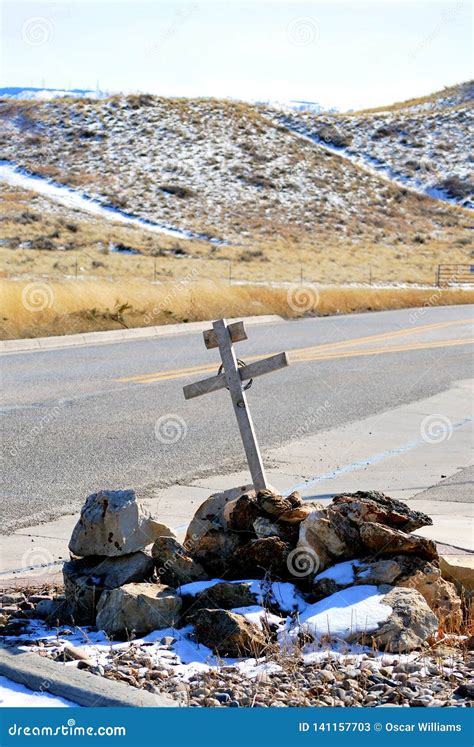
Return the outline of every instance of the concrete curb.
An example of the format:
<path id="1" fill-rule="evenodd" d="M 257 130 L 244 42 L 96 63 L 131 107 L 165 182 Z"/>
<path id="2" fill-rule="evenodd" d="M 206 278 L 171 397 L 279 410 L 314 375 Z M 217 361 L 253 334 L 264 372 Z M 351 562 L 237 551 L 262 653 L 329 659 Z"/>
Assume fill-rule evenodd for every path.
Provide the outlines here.
<path id="1" fill-rule="evenodd" d="M 34 691 L 50 694 L 66 699 L 85 707 L 179 707 L 178 703 L 164 696 L 146 691 L 98 676 L 84 670 L 59 665 L 51 660 L 34 653 L 24 652 L 16 648 L 0 647 L 0 674 L 15 682 L 23 685 Z"/>
<path id="2" fill-rule="evenodd" d="M 117 330 L 93 332 L 70 335 L 10 340 L 0 340 L 0 353 L 25 352 L 40 351 L 70 347 L 102 344 L 184 334 L 208 329 L 212 322 L 208 321 L 185 323 Z M 247 324 L 252 325 L 283 321 L 283 318 L 277 315 L 264 315 L 238 318 Z M 237 319 L 230 319 L 227 321 L 237 321 Z"/>

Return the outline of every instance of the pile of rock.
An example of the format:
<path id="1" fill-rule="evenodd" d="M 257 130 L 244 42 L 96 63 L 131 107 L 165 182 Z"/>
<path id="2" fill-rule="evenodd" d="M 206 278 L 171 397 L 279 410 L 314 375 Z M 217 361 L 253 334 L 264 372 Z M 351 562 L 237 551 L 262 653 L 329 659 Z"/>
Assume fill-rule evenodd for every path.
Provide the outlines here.
<path id="1" fill-rule="evenodd" d="M 108 599 L 112 605 L 117 599 L 114 590 L 132 587 L 134 600 L 131 611 L 126 605 L 121 613 L 136 615 L 135 605 L 140 604 L 140 590 L 160 600 L 157 604 L 158 608 L 167 607 L 162 594 L 164 587 L 152 583 L 154 575 L 154 563 L 152 557 L 143 550 L 161 536 L 174 536 L 169 528 L 153 519 L 137 500 L 134 491 L 102 491 L 88 497 L 82 509 L 80 518 L 73 531 L 69 545 L 73 558 L 63 566 L 63 573 L 68 615 L 78 624 L 100 624 L 99 616 Z M 174 624 L 178 618 L 174 615 L 166 618 L 165 624 Z M 124 624 L 120 630 L 125 630 L 128 626 Z M 155 622 L 162 623 L 158 617 Z"/>
<path id="2" fill-rule="evenodd" d="M 429 517 L 377 492 L 338 495 L 327 507 L 303 501 L 297 492 L 285 497 L 271 490 L 237 489 L 213 495 L 200 506 L 191 522 L 182 546 L 169 528 L 153 519 L 139 504 L 133 491 L 101 492 L 88 497 L 70 541 L 70 551 L 76 557 L 63 566 L 68 614 L 79 624 L 93 624 L 115 638 L 135 636 L 170 627 L 191 626 L 193 638 L 222 656 L 260 656 L 271 646 L 327 638 L 376 644 L 380 649 L 406 651 L 421 647 L 437 633 L 439 628 L 458 630 L 463 616 L 462 603 L 455 586 L 441 577 L 436 544 L 411 532 L 432 522 Z M 347 625 L 340 606 L 350 609 L 351 623 Z"/>

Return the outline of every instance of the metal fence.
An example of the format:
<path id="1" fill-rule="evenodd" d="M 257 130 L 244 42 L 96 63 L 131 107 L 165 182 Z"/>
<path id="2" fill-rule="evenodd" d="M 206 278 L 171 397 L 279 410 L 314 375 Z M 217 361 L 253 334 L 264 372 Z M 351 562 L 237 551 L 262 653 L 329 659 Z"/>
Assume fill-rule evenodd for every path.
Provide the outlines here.
<path id="1" fill-rule="evenodd" d="M 469 285 L 474 284 L 474 265 L 446 264 L 438 265 L 437 274 L 437 285 L 440 287 L 444 287 L 462 285 Z"/>

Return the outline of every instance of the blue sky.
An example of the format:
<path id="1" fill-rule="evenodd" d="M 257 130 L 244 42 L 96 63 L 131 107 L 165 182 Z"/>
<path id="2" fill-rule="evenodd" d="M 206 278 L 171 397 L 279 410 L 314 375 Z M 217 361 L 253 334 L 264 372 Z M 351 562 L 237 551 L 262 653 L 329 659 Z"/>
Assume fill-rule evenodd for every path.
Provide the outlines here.
<path id="1" fill-rule="evenodd" d="M 2 3 L 1 85 L 26 85 L 54 87 L 99 87 L 111 91 L 146 91 L 169 96 L 229 96 L 237 98 L 271 100 L 306 99 L 345 109 L 388 103 L 427 93 L 472 77 L 471 6 L 467 0 L 452 2 L 383 1 L 359 2 L 282 2 L 218 0 L 210 3 L 191 0 L 118 0 L 54 2 L 7 2 Z"/>

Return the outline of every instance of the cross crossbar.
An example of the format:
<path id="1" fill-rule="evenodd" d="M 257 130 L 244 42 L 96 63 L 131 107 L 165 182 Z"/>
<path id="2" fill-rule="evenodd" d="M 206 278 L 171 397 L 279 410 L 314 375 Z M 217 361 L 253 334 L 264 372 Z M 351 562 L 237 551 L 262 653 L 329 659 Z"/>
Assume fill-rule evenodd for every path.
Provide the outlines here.
<path id="1" fill-rule="evenodd" d="M 253 379 L 270 372 L 275 371 L 288 366 L 289 364 L 287 353 L 283 352 L 238 368 L 240 379 L 244 382 Z M 225 374 L 221 373 L 203 380 L 189 384 L 183 387 L 185 399 L 190 399 L 225 388 L 227 385 Z"/>

